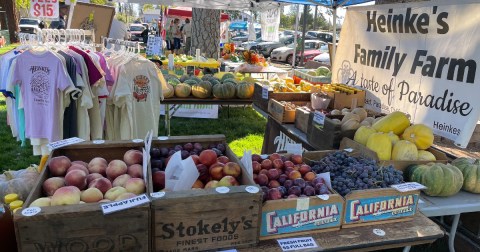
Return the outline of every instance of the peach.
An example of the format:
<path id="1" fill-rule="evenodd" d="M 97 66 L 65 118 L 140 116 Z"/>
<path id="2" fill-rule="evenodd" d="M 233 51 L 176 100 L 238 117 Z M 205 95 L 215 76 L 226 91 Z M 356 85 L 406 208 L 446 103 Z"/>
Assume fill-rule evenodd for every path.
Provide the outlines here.
<path id="1" fill-rule="evenodd" d="M 304 175 L 304 179 L 307 181 L 312 181 L 316 178 L 316 174 L 313 172 L 308 172 Z"/>
<path id="2" fill-rule="evenodd" d="M 83 167 L 88 168 L 88 164 L 87 163 L 83 161 L 78 160 L 76 161 L 71 162 L 71 165 L 77 164 L 80 165 L 85 166 Z"/>
<path id="3" fill-rule="evenodd" d="M 98 202 L 99 201 L 103 199 L 103 194 L 99 189 L 92 187 L 87 189 L 86 190 L 81 192 L 81 196 L 80 199 L 86 203 Z"/>
<path id="4" fill-rule="evenodd" d="M 201 163 L 207 166 L 210 166 L 217 162 L 217 155 L 215 151 L 211 150 L 205 150 L 201 152 L 199 156 L 199 159 Z"/>
<path id="5" fill-rule="evenodd" d="M 110 181 L 106 178 L 98 178 L 94 180 L 87 186 L 90 188 L 95 188 L 99 189 L 102 193 L 103 194 L 105 194 L 108 190 L 112 188 L 112 185 Z"/>
<path id="6" fill-rule="evenodd" d="M 293 171 L 288 174 L 290 175 L 288 175 L 291 180 L 296 180 L 294 179 L 300 178 L 302 177 L 301 173 L 298 171 Z"/>
<path id="7" fill-rule="evenodd" d="M 51 204 L 52 206 L 61 205 L 66 205 L 79 204 L 80 202 L 81 191 L 76 187 L 74 186 L 66 186 L 56 190 L 51 199 Z M 78 171 L 82 173 L 84 172 L 80 171 Z"/>
<path id="8" fill-rule="evenodd" d="M 227 156 L 221 156 L 217 158 L 217 162 L 224 163 L 222 164 L 226 164 L 231 161 L 229 159 Z"/>
<path id="9" fill-rule="evenodd" d="M 297 154 L 293 154 L 291 157 L 291 161 L 295 164 L 302 164 L 303 162 L 303 160 L 302 155 Z"/>
<path id="10" fill-rule="evenodd" d="M 217 162 L 209 167 L 209 172 L 212 179 L 216 180 L 220 180 L 223 176 L 223 169 L 225 165 L 221 163 Z"/>
<path id="11" fill-rule="evenodd" d="M 194 188 L 204 188 L 204 185 L 202 181 L 198 180 L 196 180 L 192 186 L 192 190 Z"/>
<path id="12" fill-rule="evenodd" d="M 116 201 L 124 200 L 127 199 L 132 198 L 137 196 L 136 194 L 128 192 L 126 192 L 118 196 L 115 200 Z"/>
<path id="13" fill-rule="evenodd" d="M 133 150 L 129 150 L 124 154 L 123 161 L 129 166 L 135 164 L 142 164 L 143 162 L 143 154 L 141 151 L 132 149 Z"/>
<path id="14" fill-rule="evenodd" d="M 67 173 L 73 170 L 80 170 L 84 171 L 87 175 L 89 174 L 89 170 L 84 166 L 79 164 L 71 164 L 73 165 L 69 167 L 67 171 Z"/>
<path id="15" fill-rule="evenodd" d="M 143 166 L 139 164 L 132 164 L 134 165 L 130 165 L 127 169 L 127 174 L 129 175 L 133 178 L 143 178 Z"/>
<path id="16" fill-rule="evenodd" d="M 305 174 L 312 171 L 311 167 L 309 165 L 303 164 L 305 165 L 301 165 L 299 169 L 299 171 L 302 175 L 306 175 Z"/>
<path id="17" fill-rule="evenodd" d="M 218 183 L 217 186 L 238 186 L 239 184 L 235 177 L 227 175 L 228 176 L 223 177 Z"/>
<path id="18" fill-rule="evenodd" d="M 43 185 L 43 189 L 46 195 L 48 196 L 52 196 L 56 190 L 64 186 L 65 186 L 65 179 L 62 177 L 51 177 L 44 181 Z"/>
<path id="19" fill-rule="evenodd" d="M 125 184 L 128 179 L 133 178 L 128 174 L 124 174 L 119 176 L 113 181 L 112 186 L 114 187 L 118 186 L 125 187 Z"/>
<path id="20" fill-rule="evenodd" d="M 110 189 L 105 193 L 104 198 L 105 199 L 112 201 L 113 201 L 120 195 L 127 192 L 127 190 L 123 187 L 117 186 Z"/>
<path id="21" fill-rule="evenodd" d="M 108 165 L 108 163 L 105 159 L 100 157 L 96 157 L 91 160 L 88 165 L 88 169 L 90 173 L 98 173 L 103 175 L 104 177 L 106 174 L 106 169 Z"/>
<path id="22" fill-rule="evenodd" d="M 89 184 L 94 180 L 98 178 L 104 178 L 101 174 L 97 173 L 90 173 L 92 174 L 88 174 L 87 177 L 87 184 Z"/>
<path id="23" fill-rule="evenodd" d="M 210 188 L 214 188 L 218 187 L 218 185 L 219 181 L 215 180 L 212 180 L 210 181 L 206 184 L 204 188 L 206 189 Z"/>
<path id="24" fill-rule="evenodd" d="M 51 199 L 47 197 L 41 197 L 43 198 L 39 198 L 32 202 L 29 207 L 39 207 L 50 206 L 51 204 Z"/>
<path id="25" fill-rule="evenodd" d="M 65 176 L 66 173 L 68 168 L 71 166 L 71 162 L 69 158 L 65 156 L 60 156 L 52 158 L 51 158 L 48 165 L 50 173 L 53 176 Z"/>
<path id="26" fill-rule="evenodd" d="M 241 173 L 241 169 L 239 165 L 240 164 L 238 164 L 234 162 L 229 162 L 225 164 L 222 171 L 224 176 L 228 176 L 227 175 L 237 178 L 239 177 Z"/>
<path id="27" fill-rule="evenodd" d="M 112 160 L 108 165 L 106 169 L 106 173 L 107 177 L 108 178 L 113 181 L 113 180 L 119 176 L 127 173 L 127 168 L 128 170 L 126 163 L 120 160 Z"/>
<path id="28" fill-rule="evenodd" d="M 82 190 L 87 186 L 87 182 L 86 178 L 87 174 L 84 171 L 80 170 L 73 170 L 69 172 L 68 172 L 65 177 L 65 184 L 68 186 L 75 186 L 79 189 Z"/>
<path id="29" fill-rule="evenodd" d="M 107 203 L 113 201 L 108 199 L 107 199 L 103 199 L 97 202 L 102 203 Z"/>
<path id="30" fill-rule="evenodd" d="M 125 184 L 125 187 L 127 191 L 133 193 L 137 195 L 145 192 L 145 183 L 143 179 L 139 178 L 131 178 L 127 180 Z"/>

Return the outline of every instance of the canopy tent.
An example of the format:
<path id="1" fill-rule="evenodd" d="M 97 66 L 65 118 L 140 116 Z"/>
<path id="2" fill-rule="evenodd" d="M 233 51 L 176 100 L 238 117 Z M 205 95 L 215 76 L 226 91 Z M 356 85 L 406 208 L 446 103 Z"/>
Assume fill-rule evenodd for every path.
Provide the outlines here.
<path id="1" fill-rule="evenodd" d="M 232 10 L 253 10 L 260 11 L 269 9 L 277 7 L 281 5 L 281 3 L 270 0 L 180 0 L 128 0 L 129 3 L 148 4 L 165 5 L 170 6 L 185 7 L 189 7 L 209 9 Z"/>
<path id="2" fill-rule="evenodd" d="M 190 18 L 191 20 L 192 16 L 192 8 L 190 7 L 176 7 L 174 8 L 167 8 L 166 12 L 166 16 L 169 17 L 173 17 Z M 221 21 L 223 22 L 229 20 L 229 15 L 225 13 L 221 13 Z"/>

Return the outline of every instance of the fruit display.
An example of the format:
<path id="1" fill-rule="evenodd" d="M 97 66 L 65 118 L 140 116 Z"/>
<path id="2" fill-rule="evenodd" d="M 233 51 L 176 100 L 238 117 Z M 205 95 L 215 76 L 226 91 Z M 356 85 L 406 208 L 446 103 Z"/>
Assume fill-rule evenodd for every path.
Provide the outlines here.
<path id="1" fill-rule="evenodd" d="M 305 164 L 301 155 L 292 155 L 288 158 L 277 153 L 273 153 L 264 159 L 259 155 L 252 155 L 253 178 L 256 184 L 260 185 L 263 192 L 263 201 L 272 200 L 276 200 L 284 198 L 294 198 L 318 195 L 323 194 L 329 194 L 329 190 L 323 178 L 318 178 L 309 165 Z"/>
<path id="2" fill-rule="evenodd" d="M 432 129 L 423 124 L 415 124 L 411 125 L 408 116 L 402 112 L 398 111 L 389 114 L 383 117 L 374 118 L 366 117 L 366 112 L 359 108 L 357 111 L 353 110 L 350 114 L 346 114 L 344 118 L 348 116 L 352 120 L 360 121 L 364 118 L 359 125 L 351 125 L 352 128 L 359 126 L 355 134 L 353 139 L 359 143 L 366 146 L 377 154 L 380 160 L 411 161 L 421 160 L 422 161 L 436 161 L 435 156 L 427 150 L 433 143 L 434 137 Z"/>
<path id="3" fill-rule="evenodd" d="M 408 175 L 408 179 L 413 182 L 417 182 L 427 187 L 424 191 L 424 193 L 430 196 L 435 196 L 446 197 L 454 195 L 458 193 L 464 184 L 464 177 L 460 169 L 451 164 L 433 163 L 415 165 L 409 166 L 407 171 Z"/>
<path id="4" fill-rule="evenodd" d="M 245 51 L 240 55 L 243 57 L 243 61 L 248 64 L 253 65 L 261 66 L 263 67 L 267 67 L 268 65 L 268 64 L 263 56 L 254 51 L 248 50 L 246 51 Z"/>
<path id="5" fill-rule="evenodd" d="M 49 159 L 48 167 L 51 177 L 45 180 L 42 185 L 44 197 L 39 198 L 32 202 L 29 206 L 45 206 L 70 205 L 83 203 L 106 202 L 121 200 L 134 197 L 145 192 L 146 190 L 143 174 L 143 155 L 141 151 L 132 149 L 124 153 L 123 160 L 117 159 L 108 161 L 101 157 L 94 158 L 87 163 L 82 161 L 71 161 L 67 156 L 59 156 Z"/>
<path id="6" fill-rule="evenodd" d="M 466 158 L 458 158 L 452 161 L 452 165 L 458 168 L 462 173 L 464 179 L 462 189 L 469 192 L 474 193 L 480 193 L 480 160 L 474 160 Z"/>
<path id="7" fill-rule="evenodd" d="M 386 188 L 392 185 L 403 183 L 403 175 L 402 171 L 396 170 L 391 166 L 383 167 L 378 166 L 375 160 L 366 158 L 349 156 L 346 151 L 337 151 L 329 154 L 320 160 L 312 162 L 312 170 L 316 173 L 330 172 L 332 187 L 336 191 L 343 196 L 354 190 L 381 188 Z"/>
<path id="8" fill-rule="evenodd" d="M 363 91 L 352 86 L 343 84 L 325 84 L 320 86 L 319 86 L 321 91 L 327 92 L 340 93 L 351 94 L 355 94 L 358 92 Z"/>
<path id="9" fill-rule="evenodd" d="M 331 77 L 332 73 L 329 68 L 322 66 L 315 69 L 310 70 L 306 73 L 309 75 L 319 77 Z"/>
<path id="10" fill-rule="evenodd" d="M 152 181 L 154 191 L 160 191 L 165 189 L 165 170 L 172 155 L 180 150 L 182 159 L 192 158 L 200 175 L 194 184 L 192 189 L 214 188 L 222 186 L 238 186 L 242 174 L 240 165 L 230 160 L 225 154 L 226 148 L 226 144 L 212 144 L 208 146 L 204 146 L 199 143 L 187 143 L 183 145 L 176 145 L 173 147 L 152 147 L 150 153 L 151 157 Z"/>
<path id="11" fill-rule="evenodd" d="M 32 166 L 25 169 L 14 171 L 6 171 L 0 175 L 0 203 L 3 202 L 5 195 L 12 193 L 18 194 L 20 199 L 26 199 L 33 187 L 39 175 L 37 168 L 38 167 Z"/>

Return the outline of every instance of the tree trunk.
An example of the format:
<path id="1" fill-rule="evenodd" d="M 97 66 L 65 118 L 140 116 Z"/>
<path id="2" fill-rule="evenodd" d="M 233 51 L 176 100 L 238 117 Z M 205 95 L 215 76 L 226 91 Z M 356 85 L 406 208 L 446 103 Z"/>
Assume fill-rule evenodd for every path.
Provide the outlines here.
<path id="1" fill-rule="evenodd" d="M 206 58 L 211 58 L 218 59 L 219 54 L 220 34 L 220 10 L 202 9 L 196 8 L 192 8 L 192 52 L 196 49 L 200 49 L 202 54 L 204 53 Z"/>
<path id="2" fill-rule="evenodd" d="M 427 1 L 431 1 L 429 0 L 376 0 L 375 3 L 376 4 L 384 4 L 399 3 L 414 2 Z"/>
<path id="3" fill-rule="evenodd" d="M 15 2 L 14 0 L 0 0 L 0 4 L 1 10 L 6 12 L 7 18 L 7 24 L 9 32 L 10 40 L 11 43 L 17 43 L 18 41 L 17 32 L 18 34 L 18 29 L 19 17 Z"/>

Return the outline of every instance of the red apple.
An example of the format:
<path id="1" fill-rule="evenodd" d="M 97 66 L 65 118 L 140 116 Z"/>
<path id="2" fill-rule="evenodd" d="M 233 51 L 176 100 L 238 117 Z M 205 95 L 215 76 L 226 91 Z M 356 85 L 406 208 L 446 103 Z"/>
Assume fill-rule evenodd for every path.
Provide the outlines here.
<path id="1" fill-rule="evenodd" d="M 80 202 L 81 192 L 77 187 L 73 186 L 66 186 L 56 190 L 52 197 L 50 202 L 52 206 L 61 205 L 68 205 L 79 204 Z M 82 173 L 84 172 L 80 171 L 78 171 Z"/>
<path id="2" fill-rule="evenodd" d="M 194 184 L 193 183 L 192 188 L 198 188 L 203 189 L 204 187 L 204 183 L 200 180 L 196 180 Z"/>
<path id="3" fill-rule="evenodd" d="M 59 156 L 57 157 L 51 158 L 48 165 L 51 176 L 65 176 L 66 173 L 68 168 L 71 166 L 71 162 L 69 158 L 65 156 Z"/>
<path id="4" fill-rule="evenodd" d="M 115 201 L 125 200 L 131 198 L 136 197 L 137 195 L 133 193 L 128 192 L 124 192 L 126 193 L 120 194 L 116 199 L 115 197 Z"/>
<path id="5" fill-rule="evenodd" d="M 252 161 L 252 163 L 253 173 L 254 173 L 258 174 L 262 168 L 260 163 L 256 161 Z"/>
<path id="6" fill-rule="evenodd" d="M 113 180 L 112 185 L 113 187 L 122 186 L 120 187 L 125 187 L 125 185 L 126 181 L 130 179 L 131 178 L 133 178 L 128 174 L 124 174 L 119 176 Z"/>
<path id="7" fill-rule="evenodd" d="M 229 176 L 227 175 L 237 178 L 239 177 L 241 173 L 241 169 L 239 165 L 240 164 L 238 164 L 234 162 L 227 162 L 223 168 L 223 175 L 225 176 Z"/>
<path id="8" fill-rule="evenodd" d="M 134 165 L 130 165 L 127 169 L 127 174 L 129 175 L 133 178 L 143 178 L 143 166 L 139 164 L 132 164 Z"/>
<path id="9" fill-rule="evenodd" d="M 164 189 L 165 187 L 165 172 L 163 171 L 159 171 L 152 174 L 152 180 L 154 191 L 158 191 Z"/>
<path id="10" fill-rule="evenodd" d="M 106 169 L 108 165 L 108 163 L 105 159 L 100 157 L 96 157 L 90 161 L 88 165 L 88 169 L 90 173 L 98 173 L 103 175 L 104 177 L 106 174 Z"/>
<path id="11" fill-rule="evenodd" d="M 270 155 L 269 158 L 272 162 L 273 161 L 277 159 L 281 159 L 281 155 L 277 153 L 274 153 Z"/>
<path id="12" fill-rule="evenodd" d="M 272 161 L 268 159 L 266 159 L 262 161 L 261 164 L 262 169 L 272 169 L 273 165 Z"/>
<path id="13" fill-rule="evenodd" d="M 98 178 L 94 180 L 88 185 L 89 188 L 93 188 L 93 187 L 98 189 L 104 194 L 110 189 L 112 188 L 112 183 L 106 178 Z"/>
<path id="14" fill-rule="evenodd" d="M 91 187 L 93 188 L 89 188 L 84 191 L 81 192 L 81 201 L 85 202 L 86 203 L 90 203 L 97 202 L 103 199 L 103 194 L 99 189 L 95 188 Z"/>
<path id="15" fill-rule="evenodd" d="M 210 188 L 214 188 L 218 187 L 218 185 L 219 181 L 215 180 L 212 180 L 210 181 L 206 184 L 204 188 L 206 189 Z"/>
<path id="16" fill-rule="evenodd" d="M 226 175 L 228 176 L 223 177 L 218 183 L 217 186 L 238 186 L 239 184 L 237 180 L 232 176 Z"/>
<path id="17" fill-rule="evenodd" d="M 53 177 L 46 179 L 43 184 L 43 189 L 46 195 L 48 196 L 52 196 L 56 190 L 64 186 L 65 186 L 65 179 L 62 177 Z"/>
<path id="18" fill-rule="evenodd" d="M 107 178 L 108 178 L 113 181 L 115 178 L 119 176 L 127 173 L 127 168 L 128 170 L 126 163 L 121 160 L 112 160 L 108 165 L 106 172 Z"/>
<path id="19" fill-rule="evenodd" d="M 303 160 L 302 155 L 297 154 L 293 154 L 291 157 L 291 161 L 295 164 L 302 164 L 303 162 Z"/>
<path id="20" fill-rule="evenodd" d="M 88 164 L 86 162 L 77 160 L 78 161 L 74 161 L 70 163 L 73 165 L 76 164 L 84 166 L 86 168 L 88 168 Z"/>
<path id="21" fill-rule="evenodd" d="M 66 174 L 65 179 L 65 184 L 68 186 L 76 186 L 78 189 L 83 190 L 87 185 L 86 177 L 87 175 L 84 171 L 80 170 L 73 170 Z"/>
<path id="22" fill-rule="evenodd" d="M 213 180 L 220 180 L 223 176 L 223 169 L 225 165 L 221 163 L 217 162 L 218 163 L 215 163 L 209 167 L 209 173 Z"/>
<path id="23" fill-rule="evenodd" d="M 284 167 L 284 162 L 280 159 L 277 159 L 273 160 L 273 167 L 277 169 L 283 169 Z"/>
<path id="24" fill-rule="evenodd" d="M 127 191 L 135 194 L 138 195 L 145 192 L 145 183 L 143 179 L 139 178 L 131 178 L 125 182 L 125 187 Z"/>
<path id="25" fill-rule="evenodd" d="M 127 192 L 125 188 L 124 187 L 116 186 L 118 187 L 113 187 L 105 193 L 104 198 L 109 200 L 112 201 L 113 201 L 120 195 Z"/>
<path id="26" fill-rule="evenodd" d="M 129 150 L 124 154 L 123 161 L 129 166 L 135 164 L 142 164 L 143 162 L 143 154 L 141 151 L 132 149 L 133 150 Z"/>
<path id="27" fill-rule="evenodd" d="M 205 150 L 201 152 L 199 158 L 201 163 L 207 166 L 210 166 L 217 162 L 217 155 L 215 151 L 211 150 Z"/>

